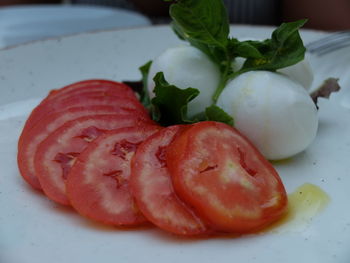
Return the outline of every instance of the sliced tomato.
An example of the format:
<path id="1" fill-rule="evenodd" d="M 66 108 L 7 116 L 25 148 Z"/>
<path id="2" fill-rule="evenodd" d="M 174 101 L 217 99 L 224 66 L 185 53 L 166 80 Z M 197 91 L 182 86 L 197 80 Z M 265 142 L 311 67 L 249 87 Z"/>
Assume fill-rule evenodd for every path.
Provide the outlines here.
<path id="1" fill-rule="evenodd" d="M 64 110 L 68 108 L 80 106 L 97 105 L 114 105 L 126 110 L 133 110 L 138 111 L 148 117 L 148 113 L 144 107 L 139 102 L 125 98 L 121 98 L 112 96 L 103 96 L 74 96 L 70 98 L 66 98 L 61 100 L 57 100 L 49 101 L 44 104 L 39 104 L 32 112 L 27 120 L 23 129 L 21 133 L 26 133 L 30 129 L 40 120 L 44 117 L 55 112 Z"/>
<path id="2" fill-rule="evenodd" d="M 174 138 L 186 128 L 185 126 L 170 126 L 162 130 L 151 136 L 140 145 L 132 161 L 131 189 L 138 205 L 143 214 L 153 223 L 162 229 L 180 235 L 196 235 L 210 232 L 204 222 L 195 214 L 191 208 L 178 198 L 173 189 L 170 175 L 167 167 L 165 158 L 168 145 L 172 142 Z"/>
<path id="3" fill-rule="evenodd" d="M 125 94 L 120 92 L 120 91 L 113 89 L 101 88 L 98 90 L 97 88 L 93 90 L 86 89 L 84 90 L 79 90 L 68 92 L 54 96 L 52 99 L 50 96 L 42 101 L 40 104 L 42 105 L 47 103 L 50 104 L 54 102 L 74 97 L 83 97 L 106 96 L 110 96 L 120 98 L 124 98 L 138 102 L 138 99 L 134 96 L 129 96 L 129 94 Z"/>
<path id="4" fill-rule="evenodd" d="M 118 106 L 106 105 L 90 105 L 92 106 L 78 107 L 74 107 L 58 112 L 56 112 L 45 117 L 27 132 L 22 134 L 19 140 L 17 159 L 20 172 L 22 176 L 30 185 L 36 189 L 41 189 L 41 187 L 38 179 L 35 175 L 34 166 L 34 156 L 37 148 L 40 143 L 49 136 L 51 132 L 58 128 L 66 122 L 83 116 L 99 114 L 111 114 L 138 115 L 134 110 L 127 110 L 123 109 Z"/>
<path id="5" fill-rule="evenodd" d="M 198 123 L 182 133 L 168 148 L 166 159 L 176 193 L 216 230 L 226 232 L 234 232 L 241 233 L 255 231 L 277 220 L 286 211 L 287 199 L 285 189 L 279 176 L 273 167 L 248 140 L 235 129 L 225 124 L 207 121 Z"/>
<path id="6" fill-rule="evenodd" d="M 129 115 L 91 115 L 78 118 L 67 122 L 54 131 L 44 140 L 40 143 L 34 157 L 34 164 L 35 174 L 38 178 L 41 186 L 45 194 L 52 200 L 65 205 L 70 205 L 65 193 L 65 181 L 71 167 L 79 155 L 88 145 L 92 141 L 100 135 L 109 130 L 125 127 L 133 126 L 146 123 L 145 119 L 137 116 L 133 117 Z"/>
<path id="7" fill-rule="evenodd" d="M 116 92 L 122 96 L 132 98 L 136 98 L 136 95 L 130 87 L 123 83 L 109 80 L 97 79 L 91 79 L 89 80 L 85 80 L 73 83 L 64 87 L 60 89 L 50 91 L 50 92 L 46 99 L 51 99 L 68 94 L 73 95 L 81 92 L 92 91 L 100 91 Z"/>
<path id="8" fill-rule="evenodd" d="M 150 125 L 143 125 L 138 127 L 123 128 L 107 132 L 99 137 L 87 147 L 85 151 L 78 157 L 67 178 L 66 185 L 67 195 L 72 206 L 81 214 L 89 218 L 106 224 L 130 226 L 139 224 L 147 221 L 137 207 L 133 197 L 130 192 L 129 184 L 130 172 L 130 163 L 133 156 L 140 143 L 152 134 L 160 129 L 160 126 Z"/>

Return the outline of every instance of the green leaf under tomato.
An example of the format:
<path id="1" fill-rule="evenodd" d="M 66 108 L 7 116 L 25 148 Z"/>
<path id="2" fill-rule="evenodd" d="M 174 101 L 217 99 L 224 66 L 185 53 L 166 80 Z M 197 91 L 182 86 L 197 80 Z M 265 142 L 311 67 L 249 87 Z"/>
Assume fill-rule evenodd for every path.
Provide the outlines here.
<path id="1" fill-rule="evenodd" d="M 205 112 L 206 118 L 206 120 L 212 121 L 216 121 L 225 123 L 231 126 L 235 125 L 234 124 L 234 122 L 233 118 L 222 109 L 219 107 L 215 105 L 211 105 L 211 106 L 206 108 Z"/>
<path id="2" fill-rule="evenodd" d="M 152 109 L 152 115 L 153 119 L 162 125 L 167 126 L 177 124 L 187 124 L 207 120 L 222 122 L 233 126 L 233 118 L 229 115 L 219 107 L 215 105 L 208 107 L 201 113 L 191 118 L 187 116 L 188 103 L 199 95 L 199 90 L 193 88 L 181 89 L 168 83 L 165 78 L 163 73 L 159 71 L 154 78 L 155 84 L 154 94 L 157 96 L 152 99 L 153 108 Z"/>
<path id="3" fill-rule="evenodd" d="M 154 79 L 155 85 L 154 92 L 156 96 L 152 99 L 153 109 L 153 119 L 162 125 L 166 126 L 171 125 L 177 124 L 192 123 L 196 121 L 190 119 L 187 114 L 188 103 L 192 100 L 199 95 L 199 90 L 192 88 L 180 89 L 175 86 L 170 84 L 166 81 L 162 72 L 160 72 L 155 75 Z"/>
<path id="4" fill-rule="evenodd" d="M 150 61 L 140 67 L 139 68 L 140 71 L 142 75 L 142 79 L 143 87 L 138 93 L 140 97 L 140 101 L 148 110 L 151 106 L 151 103 L 148 91 L 148 85 L 147 81 L 149 73 L 150 68 L 152 63 L 152 61 Z"/>

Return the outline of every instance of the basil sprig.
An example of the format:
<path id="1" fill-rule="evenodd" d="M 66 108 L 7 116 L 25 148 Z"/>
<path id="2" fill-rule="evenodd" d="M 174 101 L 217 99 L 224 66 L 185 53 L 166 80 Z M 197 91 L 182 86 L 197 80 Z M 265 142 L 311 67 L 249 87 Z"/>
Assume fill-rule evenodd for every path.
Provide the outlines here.
<path id="1" fill-rule="evenodd" d="M 170 7 L 169 13 L 172 19 L 172 27 L 177 36 L 203 52 L 217 65 L 221 73 L 221 79 L 213 95 L 213 104 L 196 117 L 188 118 L 187 113 L 188 103 L 198 96 L 199 91 L 189 87 L 183 90 L 167 82 L 162 73 L 158 73 L 154 79 L 156 85 L 154 92 L 156 97 L 150 100 L 147 93 L 147 89 L 144 89 L 141 95 L 142 102 L 151 110 L 154 119 L 164 125 L 196 122 L 202 120 L 214 120 L 233 125 L 233 118 L 226 113 L 215 104 L 227 82 L 245 72 L 255 70 L 264 70 L 275 71 L 282 68 L 293 65 L 304 59 L 305 49 L 298 30 L 305 24 L 306 20 L 301 20 L 289 23 L 283 23 L 272 33 L 271 38 L 261 41 L 243 41 L 230 37 L 230 28 L 228 16 L 222 0 L 176 0 Z M 233 71 L 232 63 L 238 56 L 246 59 L 242 67 L 237 71 Z M 144 87 L 148 87 L 146 81 L 151 62 L 140 68 L 143 75 Z"/>
<path id="2" fill-rule="evenodd" d="M 298 32 L 299 28 L 305 24 L 306 20 L 301 20 L 294 22 L 281 24 L 272 34 L 270 39 L 259 41 L 240 41 L 229 36 L 229 22 L 225 7 L 222 0 L 179 0 L 170 6 L 170 15 L 172 19 L 172 26 L 177 35 L 209 56 L 218 66 L 221 72 L 221 80 L 213 96 L 213 102 L 215 103 L 228 81 L 242 73 L 254 70 L 267 70 L 274 71 L 295 64 L 304 59 L 305 48 Z M 237 57 L 241 57 L 246 58 L 244 65 L 238 72 L 233 72 L 231 65 L 233 60 Z"/>

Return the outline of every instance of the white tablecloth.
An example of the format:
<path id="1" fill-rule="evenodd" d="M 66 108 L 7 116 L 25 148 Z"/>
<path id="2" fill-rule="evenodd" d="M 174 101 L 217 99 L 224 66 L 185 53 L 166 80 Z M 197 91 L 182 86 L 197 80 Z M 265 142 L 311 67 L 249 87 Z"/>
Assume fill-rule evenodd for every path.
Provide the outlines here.
<path id="1" fill-rule="evenodd" d="M 82 5 L 30 5 L 26 6 L 16 6 L 0 8 L 0 48 L 11 46 L 36 40 L 84 32 L 108 29 L 149 25 L 151 24 L 150 20 L 141 14 L 121 9 Z"/>

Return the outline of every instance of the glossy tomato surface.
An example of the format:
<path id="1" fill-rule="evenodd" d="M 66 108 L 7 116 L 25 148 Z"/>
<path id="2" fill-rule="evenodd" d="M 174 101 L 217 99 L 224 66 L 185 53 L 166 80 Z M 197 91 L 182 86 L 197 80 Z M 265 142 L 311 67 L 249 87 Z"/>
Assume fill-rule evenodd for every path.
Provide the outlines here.
<path id="1" fill-rule="evenodd" d="M 107 224 L 128 226 L 141 224 L 147 220 L 139 210 L 130 191 L 129 181 L 130 177 L 130 162 L 138 147 L 144 140 L 155 132 L 161 129 L 161 126 L 149 125 L 142 125 L 137 127 L 122 128 L 110 131 L 102 135 L 89 145 L 86 149 L 77 159 L 71 170 L 66 182 L 67 195 L 72 206 L 81 214 L 91 219 Z"/>
<path id="2" fill-rule="evenodd" d="M 123 98 L 101 94 L 99 95 L 84 94 L 80 95 L 71 96 L 60 99 L 55 99 L 43 102 L 38 105 L 31 113 L 29 117 L 26 122 L 22 132 L 26 132 L 36 124 L 44 117 L 58 111 L 61 111 L 68 108 L 80 106 L 97 105 L 111 105 L 118 106 L 123 109 L 128 110 L 136 110 L 146 115 L 148 114 L 144 107 L 137 100 L 127 98 Z"/>
<path id="3" fill-rule="evenodd" d="M 222 123 L 208 121 L 194 124 L 191 128 L 185 131 L 169 146 L 166 159 L 176 193 L 216 230 L 226 232 L 244 233 L 258 230 L 280 218 L 286 210 L 287 200 L 285 189 L 279 176 L 273 167 L 249 141 L 233 128 Z"/>
<path id="4" fill-rule="evenodd" d="M 54 131 L 68 121 L 84 116 L 100 114 L 111 114 L 138 115 L 134 110 L 126 110 L 121 108 L 117 105 L 92 105 L 88 106 L 72 107 L 49 115 L 43 118 L 39 122 L 26 132 L 23 132 L 19 139 L 17 159 L 20 172 L 22 176 L 30 185 L 36 189 L 41 189 L 41 187 L 38 179 L 35 175 L 34 166 L 34 156 L 38 145 Z"/>
<path id="5" fill-rule="evenodd" d="M 69 201 L 66 196 L 65 191 L 65 182 L 71 167 L 74 163 L 81 152 L 95 139 L 100 135 L 109 130 L 125 127 L 131 127 L 147 123 L 144 118 L 139 118 L 138 116 L 132 117 L 128 115 L 110 115 L 93 115 L 81 117 L 67 122 L 53 132 L 44 140 L 39 145 L 35 154 L 34 163 L 35 174 L 38 178 L 41 186 L 45 194 L 52 200 L 65 205 L 69 205 Z"/>
<path id="6" fill-rule="evenodd" d="M 194 235 L 203 234 L 208 232 L 208 228 L 197 215 L 195 215 L 192 209 L 181 200 L 177 196 L 174 191 L 166 162 L 166 153 L 168 145 L 172 142 L 174 138 L 184 130 L 187 126 L 170 126 L 162 130 L 151 136 L 140 145 L 133 159 L 132 165 L 131 188 L 133 194 L 140 209 L 147 218 L 153 223 L 162 229 L 175 234 L 182 235 Z"/>
<path id="7" fill-rule="evenodd" d="M 90 80 L 85 80 L 73 83 L 62 88 L 50 91 L 49 95 L 44 99 L 51 99 L 68 95 L 74 95 L 83 92 L 93 92 L 97 91 L 102 92 L 106 91 L 107 92 L 111 92 L 114 94 L 122 96 L 120 97 L 136 98 L 135 94 L 131 88 L 125 84 L 120 82 L 110 81 L 112 80 L 94 79 L 88 79 Z"/>

